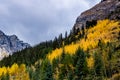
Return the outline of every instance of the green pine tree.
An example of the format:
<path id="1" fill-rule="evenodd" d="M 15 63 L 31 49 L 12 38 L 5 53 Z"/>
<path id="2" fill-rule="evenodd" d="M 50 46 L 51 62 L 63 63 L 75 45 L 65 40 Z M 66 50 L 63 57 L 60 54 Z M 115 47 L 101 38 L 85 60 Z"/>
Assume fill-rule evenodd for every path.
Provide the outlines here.
<path id="1" fill-rule="evenodd" d="M 78 49 L 76 52 L 76 55 L 75 55 L 77 59 L 76 60 L 75 73 L 76 78 L 75 79 L 79 80 L 83 80 L 86 76 L 88 72 L 87 64 L 86 60 L 86 56 L 84 52 L 79 48 Z"/>
<path id="2" fill-rule="evenodd" d="M 42 62 L 41 67 L 41 75 L 40 73 L 41 77 L 40 76 L 41 80 L 53 80 L 53 73 L 52 66 L 48 59 L 46 59 Z"/>
<path id="3" fill-rule="evenodd" d="M 104 72 L 104 66 L 102 56 L 103 55 L 95 53 L 94 60 L 95 60 L 94 65 L 95 70 L 95 74 L 97 78 L 98 79 L 103 80 Z"/>

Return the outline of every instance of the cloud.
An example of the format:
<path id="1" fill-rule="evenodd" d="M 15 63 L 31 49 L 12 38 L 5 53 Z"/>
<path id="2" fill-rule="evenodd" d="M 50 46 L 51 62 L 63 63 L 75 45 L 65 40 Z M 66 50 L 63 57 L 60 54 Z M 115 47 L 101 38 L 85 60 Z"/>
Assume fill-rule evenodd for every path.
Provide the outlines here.
<path id="1" fill-rule="evenodd" d="M 81 12 L 88 9 L 100 1 L 100 0 L 63 0 L 1 0 L 0 5 L 0 29 L 4 31 L 6 33 L 10 35 L 11 34 L 16 34 L 20 39 L 33 45 L 46 40 L 53 39 L 56 35 L 57 37 L 60 33 L 64 33 L 65 31 L 69 31 L 73 26 L 75 22 L 75 19 L 79 16 Z"/>

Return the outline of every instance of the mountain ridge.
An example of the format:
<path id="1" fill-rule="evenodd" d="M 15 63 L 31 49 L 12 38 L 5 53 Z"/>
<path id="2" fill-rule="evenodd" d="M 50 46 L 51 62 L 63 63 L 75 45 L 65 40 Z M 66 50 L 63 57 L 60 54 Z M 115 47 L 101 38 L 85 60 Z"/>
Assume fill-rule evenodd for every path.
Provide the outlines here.
<path id="1" fill-rule="evenodd" d="M 87 23 L 91 23 L 90 24 L 94 23 L 94 21 L 99 20 L 110 19 L 111 20 L 120 19 L 120 13 L 119 15 L 120 9 L 120 0 L 102 0 L 101 2 L 92 7 L 92 8 L 87 10 L 82 13 L 81 14 L 81 15 L 77 17 L 76 22 L 73 28 L 78 29 L 76 28 L 82 29 L 82 27 L 86 27 Z"/>
<path id="2" fill-rule="evenodd" d="M 22 42 L 24 41 L 19 40 L 17 36 L 15 35 L 7 35 L 3 32 L 0 30 L 0 60 L 3 59 L 3 58 L 13 54 L 13 53 L 24 49 L 29 47 L 31 46 L 27 43 Z"/>
<path id="3" fill-rule="evenodd" d="M 119 8 L 115 8 L 115 9 L 116 10 L 109 14 L 107 14 L 108 18 L 107 20 L 105 16 L 99 17 L 99 19 L 97 18 L 99 14 L 96 14 L 94 18 L 91 19 L 91 15 L 88 14 L 89 16 L 81 18 L 81 16 L 77 17 L 81 19 L 81 20 L 75 23 L 79 26 L 75 25 L 74 28 L 73 32 L 71 31 L 69 35 L 65 34 L 66 36 L 67 37 L 63 38 L 61 33 L 58 38 L 56 37 L 52 42 L 52 40 L 44 42 L 41 42 L 41 43 L 37 45 L 20 51 L 0 61 L 0 67 L 1 65 L 0 72 L 0 79 L 3 80 L 9 80 L 13 79 L 18 80 L 66 80 L 120 80 L 120 29 L 119 12 L 120 14 Z M 103 0 L 99 3 L 102 5 L 109 6 L 111 5 L 105 5 L 106 2 L 112 1 L 114 0 Z M 105 9 L 112 9 L 110 8 L 106 8 L 101 10 L 103 11 L 101 12 L 108 11 Z M 76 26 L 78 28 L 82 28 L 81 30 L 79 29 L 75 30 Z M 15 36 L 11 38 L 14 40 L 17 37 Z M 96 8 L 96 6 L 91 9 L 97 9 L 100 7 Z M 103 19 L 105 20 L 98 20 L 100 19 L 104 18 Z M 98 3 L 97 6 L 101 6 Z M 115 20 L 111 20 L 112 17 Z M 88 12 L 90 11 L 92 10 L 88 10 Z M 82 22 L 82 26 L 80 25 Z M 82 15 L 86 13 L 82 12 L 84 13 Z M 83 23 L 82 21 L 83 18 Z M 97 21 L 95 20 L 98 19 Z"/>

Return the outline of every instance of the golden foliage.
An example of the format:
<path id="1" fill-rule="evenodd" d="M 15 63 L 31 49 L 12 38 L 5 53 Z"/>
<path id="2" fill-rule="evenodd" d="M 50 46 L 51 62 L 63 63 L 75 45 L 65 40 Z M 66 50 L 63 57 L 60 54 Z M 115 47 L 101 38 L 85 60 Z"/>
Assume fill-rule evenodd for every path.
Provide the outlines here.
<path id="1" fill-rule="evenodd" d="M 67 45 L 64 47 L 65 51 L 65 53 L 67 53 L 71 54 L 71 55 L 75 53 L 75 52 L 79 46 L 79 44 L 75 44 L 71 43 L 73 44 Z M 60 57 L 62 53 L 63 49 L 62 51 L 62 48 L 58 48 L 60 49 L 54 49 L 56 50 L 52 51 L 53 52 L 48 54 L 48 58 L 51 62 L 54 58 Z"/>
<path id="2" fill-rule="evenodd" d="M 2 75 L 6 75 L 8 72 L 9 77 L 10 75 L 10 80 L 30 80 L 29 77 L 29 75 L 26 71 L 26 66 L 23 64 L 22 63 L 19 67 L 17 64 L 14 64 L 10 67 L 4 67 L 0 68 L 0 78 Z"/>
<path id="3" fill-rule="evenodd" d="M 86 40 L 85 38 L 83 38 L 77 41 L 77 43 L 73 44 L 73 43 L 69 45 L 67 45 L 63 48 L 65 48 L 65 53 L 67 53 L 71 54 L 71 55 L 75 53 L 75 51 L 79 48 L 77 47 L 81 47 L 84 51 L 90 50 L 88 49 L 93 49 L 97 48 L 99 41 L 100 40 L 104 41 L 105 43 L 110 42 L 116 41 L 118 36 L 120 35 L 118 35 L 120 31 L 120 25 L 118 21 L 110 20 L 101 20 L 97 22 L 97 25 L 89 29 L 85 29 Z M 55 58 L 60 56 L 62 52 L 62 48 L 58 48 L 60 49 L 57 49 L 48 54 L 48 59 L 51 61 Z M 90 68 L 93 63 L 90 63 L 89 66 Z M 88 62 L 93 60 L 92 59 L 91 57 L 89 61 L 88 59 Z"/>
<path id="4" fill-rule="evenodd" d="M 91 57 L 87 58 L 87 65 L 89 68 L 93 68 L 94 64 L 94 59 L 91 55 Z"/>
<path id="5" fill-rule="evenodd" d="M 8 72 L 7 71 L 6 67 L 2 67 L 1 69 L 0 67 L 0 76 L 4 75 Z"/>
<path id="6" fill-rule="evenodd" d="M 97 25 L 90 29 L 88 29 L 87 33 L 86 31 L 87 37 L 87 39 L 85 39 L 83 38 L 80 42 L 80 44 L 81 48 L 82 48 L 86 51 L 88 49 L 96 48 L 98 45 L 99 40 L 101 40 L 105 42 L 105 43 L 117 40 L 117 38 L 119 35 L 118 34 L 120 31 L 120 27 L 119 22 L 115 21 L 105 20 L 101 20 L 103 21 L 98 21 Z"/>

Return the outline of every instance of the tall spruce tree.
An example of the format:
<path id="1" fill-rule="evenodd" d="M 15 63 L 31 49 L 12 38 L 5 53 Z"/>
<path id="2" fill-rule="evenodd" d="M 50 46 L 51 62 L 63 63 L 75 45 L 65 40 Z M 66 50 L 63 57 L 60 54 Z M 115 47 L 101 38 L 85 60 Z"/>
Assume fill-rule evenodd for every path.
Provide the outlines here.
<path id="1" fill-rule="evenodd" d="M 59 80 L 63 80 L 65 77 L 66 72 L 65 65 L 65 61 L 64 63 L 65 58 L 65 54 L 64 47 L 63 45 L 63 50 L 61 56 L 59 60 L 60 65 L 61 65 L 63 66 L 59 66 Z"/>
<path id="2" fill-rule="evenodd" d="M 52 66 L 48 59 L 46 59 L 42 62 L 41 67 L 41 74 L 40 72 L 41 78 L 40 76 L 41 79 L 39 80 L 53 80 L 53 73 Z"/>
<path id="3" fill-rule="evenodd" d="M 83 80 L 83 77 L 84 79 L 87 74 L 88 70 L 87 66 L 86 57 L 85 53 L 83 51 L 83 49 L 82 51 L 79 47 L 78 50 L 77 50 L 75 55 L 77 59 L 74 60 L 76 60 L 75 73 L 76 77 L 74 78 L 77 80 Z"/>
<path id="4" fill-rule="evenodd" d="M 102 56 L 103 55 L 95 53 L 94 60 L 95 60 L 94 65 L 95 70 L 95 74 L 97 78 L 97 79 L 101 79 L 102 80 L 104 75 L 104 66 Z"/>

